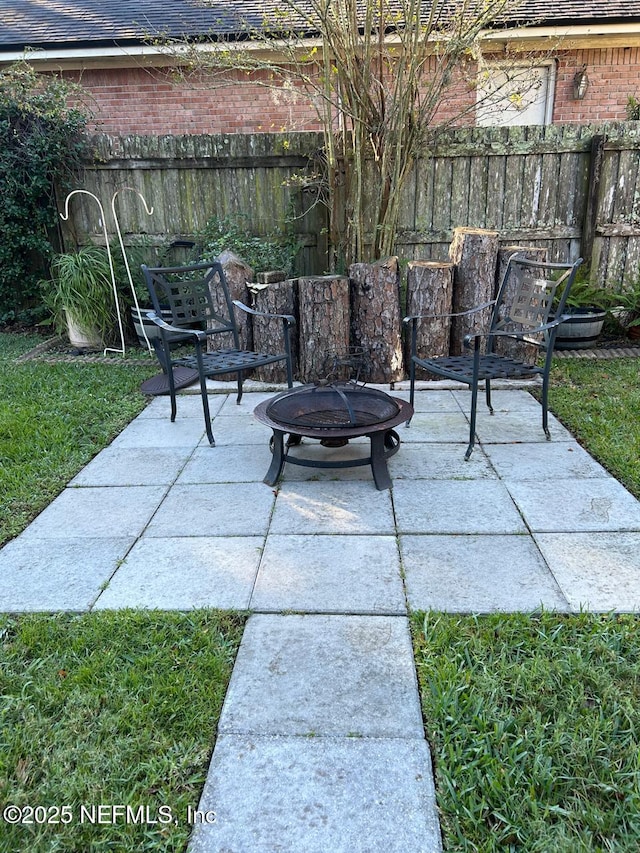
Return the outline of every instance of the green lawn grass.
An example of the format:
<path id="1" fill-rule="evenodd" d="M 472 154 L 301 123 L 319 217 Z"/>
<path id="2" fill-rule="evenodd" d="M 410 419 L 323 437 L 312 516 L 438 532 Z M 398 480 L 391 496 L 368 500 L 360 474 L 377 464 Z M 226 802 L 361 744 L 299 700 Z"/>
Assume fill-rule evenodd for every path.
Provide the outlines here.
<path id="1" fill-rule="evenodd" d="M 143 409 L 147 401 L 139 390 L 140 383 L 158 370 L 154 365 L 110 364 L 45 363 L 37 360 L 16 363 L 15 358 L 43 340 L 37 336 L 0 333 L 0 490 L 0 545 L 17 535 L 64 487 L 69 480 L 100 450 L 114 438 L 131 419 Z"/>
<path id="2" fill-rule="evenodd" d="M 636 496 L 640 499 L 640 365 L 635 357 L 597 361 L 577 359 L 556 359 L 553 366 L 549 406 L 581 444 Z"/>
<path id="3" fill-rule="evenodd" d="M 196 811 L 215 737 L 217 723 L 245 619 L 240 615 L 195 611 L 188 614 L 122 611 L 75 615 L 0 617 L 0 804 L 20 807 L 30 823 L 21 826 L 0 821 L 0 852 L 51 853 L 83 853 L 103 851 L 183 851 L 190 833 L 189 810 Z M 104 811 L 101 823 L 93 806 L 130 806 L 129 819 L 125 812 Z M 44 806 L 38 813 L 24 807 Z"/>
<path id="4" fill-rule="evenodd" d="M 468 617 L 430 613 L 411 616 L 426 732 L 431 743 L 445 850 L 458 853 L 512 851 L 520 853 L 636 853 L 640 848 L 640 633 L 634 616 L 499 615 Z"/>

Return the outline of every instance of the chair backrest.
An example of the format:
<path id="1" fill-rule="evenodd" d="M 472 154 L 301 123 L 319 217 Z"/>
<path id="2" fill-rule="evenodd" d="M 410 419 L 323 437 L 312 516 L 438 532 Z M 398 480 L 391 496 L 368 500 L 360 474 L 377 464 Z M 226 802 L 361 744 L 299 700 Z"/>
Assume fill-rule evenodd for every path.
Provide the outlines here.
<path id="1" fill-rule="evenodd" d="M 516 253 L 510 257 L 500 284 L 492 317 L 491 330 L 512 331 L 523 334 L 547 323 L 553 315 L 562 314 L 568 296 L 578 267 L 582 262 L 581 258 L 571 263 L 543 262 L 529 259 L 524 255 Z"/>
<path id="2" fill-rule="evenodd" d="M 239 349 L 239 335 L 230 293 L 222 265 L 217 260 L 183 266 L 151 268 L 143 264 L 142 268 L 155 312 L 160 313 L 162 309 L 171 311 L 173 325 L 195 327 L 199 325 L 209 334 L 232 333 L 235 347 Z"/>

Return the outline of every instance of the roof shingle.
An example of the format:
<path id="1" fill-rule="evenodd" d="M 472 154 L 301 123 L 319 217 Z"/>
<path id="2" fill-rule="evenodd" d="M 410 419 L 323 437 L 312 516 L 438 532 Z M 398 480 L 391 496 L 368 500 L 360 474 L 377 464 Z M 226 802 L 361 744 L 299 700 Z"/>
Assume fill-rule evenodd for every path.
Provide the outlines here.
<path id="1" fill-rule="evenodd" d="M 282 12 L 282 4 L 277 0 L 136 0 L 79 0 L 72 2 L 52 0 L 0 0 L 0 48 L 19 50 L 25 47 L 43 48 L 138 43 L 159 36 L 192 38 L 212 34 L 229 38 L 243 31 L 242 21 L 248 21 L 251 26 L 259 26 L 265 18 Z M 512 23 L 532 22 L 549 24 L 575 24 L 598 21 L 640 21 L 640 0 L 526 0 L 509 18 Z"/>

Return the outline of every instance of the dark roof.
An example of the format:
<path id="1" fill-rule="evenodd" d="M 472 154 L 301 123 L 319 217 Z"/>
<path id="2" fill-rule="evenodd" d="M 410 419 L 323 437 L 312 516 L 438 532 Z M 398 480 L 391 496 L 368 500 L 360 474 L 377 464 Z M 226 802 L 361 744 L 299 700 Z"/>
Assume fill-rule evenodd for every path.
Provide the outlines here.
<path id="1" fill-rule="evenodd" d="M 137 0 L 78 0 L 74 3 L 55 0 L 0 0 L 0 50 L 20 50 L 25 47 L 54 48 L 139 43 L 158 36 L 195 38 L 201 36 L 236 37 L 244 31 L 243 20 L 253 27 L 260 26 L 266 16 L 277 20 L 284 6 L 277 0 Z M 640 0 L 525 0 L 509 18 L 509 23 L 514 24 L 534 21 L 539 24 L 578 24 L 598 21 L 621 22 L 640 19 Z M 455 0 L 443 0 L 443 5 L 456 6 Z M 298 0 L 298 6 L 303 7 L 306 0 Z"/>

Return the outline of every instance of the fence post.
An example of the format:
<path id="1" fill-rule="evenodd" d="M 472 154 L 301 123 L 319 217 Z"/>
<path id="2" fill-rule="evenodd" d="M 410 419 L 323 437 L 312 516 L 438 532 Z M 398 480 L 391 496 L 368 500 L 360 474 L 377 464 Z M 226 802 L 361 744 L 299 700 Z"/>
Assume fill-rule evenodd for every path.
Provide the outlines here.
<path id="1" fill-rule="evenodd" d="M 598 206 L 606 137 L 602 135 L 595 135 L 591 141 L 586 206 L 582 234 L 581 255 L 594 270 L 595 264 L 591 264 L 594 245 L 598 211 Z"/>

